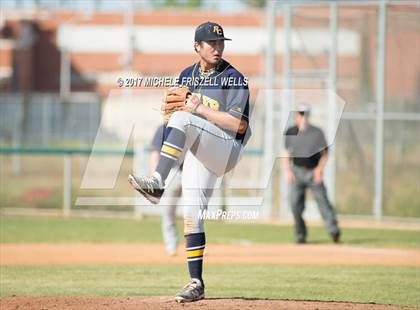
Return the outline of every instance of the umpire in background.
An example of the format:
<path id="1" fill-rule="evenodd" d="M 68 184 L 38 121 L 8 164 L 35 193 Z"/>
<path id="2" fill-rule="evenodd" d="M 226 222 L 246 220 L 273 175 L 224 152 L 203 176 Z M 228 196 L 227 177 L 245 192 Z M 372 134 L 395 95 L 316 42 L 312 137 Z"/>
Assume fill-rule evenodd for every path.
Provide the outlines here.
<path id="1" fill-rule="evenodd" d="M 340 234 L 334 209 L 328 199 L 325 187 L 323 181 L 323 172 L 328 156 L 327 145 L 324 134 L 320 128 L 314 126 L 309 123 L 310 110 L 310 106 L 306 104 L 300 104 L 295 113 L 295 125 L 287 129 L 285 140 L 285 153 L 283 157 L 283 162 L 288 182 L 291 186 L 290 197 L 291 208 L 295 223 L 296 243 L 306 243 L 307 229 L 302 215 L 305 207 L 305 193 L 307 188 L 311 189 L 326 227 L 327 230 L 335 243 L 339 242 Z"/>

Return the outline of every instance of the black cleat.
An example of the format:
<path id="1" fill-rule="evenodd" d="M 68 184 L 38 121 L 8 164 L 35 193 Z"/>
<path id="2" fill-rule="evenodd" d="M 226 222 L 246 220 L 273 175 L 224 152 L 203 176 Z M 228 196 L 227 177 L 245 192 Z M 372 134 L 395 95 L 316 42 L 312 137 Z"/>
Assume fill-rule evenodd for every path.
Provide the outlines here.
<path id="1" fill-rule="evenodd" d="M 298 244 L 305 244 L 306 243 L 306 239 L 297 239 L 295 243 Z"/>
<path id="2" fill-rule="evenodd" d="M 160 199 L 163 195 L 164 189 L 160 187 L 159 182 L 157 178 L 153 176 L 146 176 L 136 177 L 132 174 L 129 174 L 128 179 L 129 183 L 131 184 L 133 188 L 139 192 L 147 199 L 152 203 L 155 204 L 159 203 Z"/>
<path id="3" fill-rule="evenodd" d="M 188 284 L 184 286 L 182 290 L 175 296 L 175 300 L 180 303 L 191 302 L 197 301 L 205 298 L 204 289 L 204 288 L 200 280 L 196 279 L 192 279 Z"/>
<path id="4" fill-rule="evenodd" d="M 331 236 L 334 243 L 339 243 L 340 241 L 340 231 L 333 233 L 331 233 Z"/>

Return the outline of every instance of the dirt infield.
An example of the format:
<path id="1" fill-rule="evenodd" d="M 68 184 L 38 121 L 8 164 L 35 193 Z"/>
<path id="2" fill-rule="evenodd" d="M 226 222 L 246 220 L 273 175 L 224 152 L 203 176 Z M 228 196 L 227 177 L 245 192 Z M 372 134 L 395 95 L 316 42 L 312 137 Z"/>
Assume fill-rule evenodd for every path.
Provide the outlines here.
<path id="1" fill-rule="evenodd" d="M 290 245 L 262 244 L 243 245 L 239 244 L 209 244 L 206 249 L 206 264 L 226 264 L 230 263 L 241 264 L 300 264 L 357 265 L 383 265 L 420 266 L 420 249 L 386 249 L 359 247 L 343 245 Z M 166 256 L 162 244 L 158 243 L 71 243 L 67 244 L 0 244 L 0 265 L 50 264 L 103 264 L 124 263 L 185 264 L 185 255 L 180 247 L 176 256 L 172 257 Z"/>
<path id="2" fill-rule="evenodd" d="M 345 302 L 292 301 L 286 300 L 253 299 L 235 298 L 212 298 L 189 304 L 179 304 L 173 301 L 173 297 L 4 297 L 0 299 L 0 307 L 2 310 L 17 309 L 26 309 L 30 310 L 47 309 L 77 309 L 92 310 L 103 309 L 107 310 L 156 309 L 194 309 L 207 310 L 236 309 L 240 310 L 245 309 L 274 309 L 307 310 L 311 309 L 324 310 L 337 309 L 360 310 L 382 310 L 415 309 L 411 308 L 385 305 L 351 303 Z"/>

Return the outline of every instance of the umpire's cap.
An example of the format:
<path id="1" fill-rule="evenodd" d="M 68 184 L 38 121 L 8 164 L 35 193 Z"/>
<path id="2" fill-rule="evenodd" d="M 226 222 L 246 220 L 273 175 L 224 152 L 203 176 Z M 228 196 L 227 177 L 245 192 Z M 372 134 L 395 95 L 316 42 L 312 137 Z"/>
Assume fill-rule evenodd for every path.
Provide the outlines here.
<path id="1" fill-rule="evenodd" d="M 298 104 L 296 108 L 296 112 L 304 113 L 306 114 L 310 114 L 311 110 L 311 106 L 308 104 L 303 102 L 303 103 Z"/>
<path id="2" fill-rule="evenodd" d="M 204 41 L 226 40 L 231 40 L 231 39 L 224 37 L 224 34 L 223 29 L 219 24 L 212 22 L 207 22 L 202 24 L 200 24 L 197 28 L 196 27 L 194 40 L 197 42 Z"/>

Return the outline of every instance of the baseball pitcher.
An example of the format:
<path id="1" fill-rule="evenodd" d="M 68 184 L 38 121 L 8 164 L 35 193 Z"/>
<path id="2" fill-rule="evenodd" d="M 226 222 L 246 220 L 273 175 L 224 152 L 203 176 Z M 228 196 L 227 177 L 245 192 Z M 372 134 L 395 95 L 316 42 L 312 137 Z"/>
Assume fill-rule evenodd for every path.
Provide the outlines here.
<path id="1" fill-rule="evenodd" d="M 182 192 L 184 204 L 184 231 L 188 265 L 191 281 L 176 295 L 175 300 L 179 302 L 189 302 L 203 299 L 205 286 L 202 276 L 203 264 L 203 255 L 206 242 L 203 221 L 199 216 L 200 211 L 206 210 L 217 179 L 235 167 L 241 156 L 243 148 L 251 134 L 249 127 L 249 98 L 248 81 L 239 71 L 222 58 L 226 38 L 221 26 L 212 22 L 207 22 L 196 27 L 194 48 L 199 57 L 199 61 L 182 71 L 179 77 L 179 86 L 167 90 L 161 108 L 167 122 L 163 142 L 157 167 L 151 176 L 137 176 L 130 174 L 128 179 L 130 184 L 153 204 L 158 204 L 165 189 L 165 182 L 172 167 L 183 159 L 182 184 Z"/>

